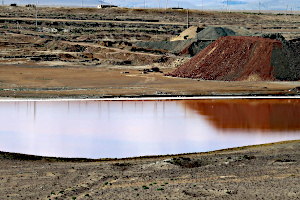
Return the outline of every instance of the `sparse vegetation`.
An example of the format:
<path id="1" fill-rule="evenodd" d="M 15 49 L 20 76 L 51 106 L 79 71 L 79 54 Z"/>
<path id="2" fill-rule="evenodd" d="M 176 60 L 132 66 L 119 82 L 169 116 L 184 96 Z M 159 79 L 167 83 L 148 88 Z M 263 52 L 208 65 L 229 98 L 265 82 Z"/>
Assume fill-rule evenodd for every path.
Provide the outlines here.
<path id="1" fill-rule="evenodd" d="M 150 188 L 144 185 L 141 187 L 144 189 L 148 189 Z"/>

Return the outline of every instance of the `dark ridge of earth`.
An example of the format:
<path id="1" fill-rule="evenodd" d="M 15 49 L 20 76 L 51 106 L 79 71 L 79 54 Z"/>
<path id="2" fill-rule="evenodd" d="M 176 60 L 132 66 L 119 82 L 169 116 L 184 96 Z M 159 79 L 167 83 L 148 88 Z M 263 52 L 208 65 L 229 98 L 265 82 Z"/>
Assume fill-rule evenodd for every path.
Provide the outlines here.
<path id="1" fill-rule="evenodd" d="M 136 46 L 142 48 L 157 49 L 162 50 L 166 50 L 173 53 L 178 54 L 188 54 L 192 56 L 196 55 L 196 54 L 202 50 L 214 41 L 221 37 L 226 36 L 232 36 L 239 35 L 239 33 L 237 33 L 231 29 L 224 27 L 208 27 L 198 32 L 195 37 L 191 39 L 172 41 L 140 41 L 133 44 Z"/>

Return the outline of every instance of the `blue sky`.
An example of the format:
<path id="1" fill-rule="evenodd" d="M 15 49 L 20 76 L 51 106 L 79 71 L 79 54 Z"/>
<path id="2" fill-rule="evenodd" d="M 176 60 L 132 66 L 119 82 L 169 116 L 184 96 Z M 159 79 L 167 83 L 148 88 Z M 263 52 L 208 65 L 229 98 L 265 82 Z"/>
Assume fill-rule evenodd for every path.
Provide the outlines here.
<path id="1" fill-rule="evenodd" d="M 233 9 L 242 10 L 259 10 L 259 1 L 262 10 L 285 10 L 288 4 L 289 6 L 289 11 L 292 5 L 293 11 L 295 7 L 300 10 L 300 2 L 296 0 L 232 0 L 230 5 L 230 2 L 228 2 L 228 9 L 235 10 Z M 145 4 L 147 8 L 148 7 L 158 7 L 165 8 L 166 4 L 166 0 L 104 0 L 109 4 L 111 3 L 123 7 L 144 7 Z M 67 0 L 63 1 L 59 0 L 39 0 L 39 5 L 53 5 L 76 6 L 81 6 L 82 2 L 84 6 L 92 7 L 100 4 L 100 0 Z M 180 7 L 194 9 L 202 9 L 202 0 L 189 0 L 185 1 L 179 0 L 168 0 L 168 7 Z M 222 0 L 203 0 L 203 9 L 226 9 L 227 5 L 226 1 Z M 36 3 L 36 0 L 3 0 L 5 5 L 13 3 L 21 4 Z"/>

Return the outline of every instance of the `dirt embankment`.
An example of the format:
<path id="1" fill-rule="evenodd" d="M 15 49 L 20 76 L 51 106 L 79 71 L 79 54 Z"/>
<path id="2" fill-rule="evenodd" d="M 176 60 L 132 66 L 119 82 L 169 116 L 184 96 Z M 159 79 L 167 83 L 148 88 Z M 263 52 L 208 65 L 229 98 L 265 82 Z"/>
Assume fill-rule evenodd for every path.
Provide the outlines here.
<path id="1" fill-rule="evenodd" d="M 222 37 L 217 40 L 195 56 L 191 60 L 180 67 L 173 72 L 168 74 L 171 76 L 209 80 L 236 81 L 250 80 L 255 81 L 259 80 L 266 81 L 271 81 L 276 79 L 274 72 L 274 67 L 271 66 L 271 59 L 274 48 L 278 49 L 282 49 L 282 41 L 259 37 L 231 36 L 226 37 Z"/>

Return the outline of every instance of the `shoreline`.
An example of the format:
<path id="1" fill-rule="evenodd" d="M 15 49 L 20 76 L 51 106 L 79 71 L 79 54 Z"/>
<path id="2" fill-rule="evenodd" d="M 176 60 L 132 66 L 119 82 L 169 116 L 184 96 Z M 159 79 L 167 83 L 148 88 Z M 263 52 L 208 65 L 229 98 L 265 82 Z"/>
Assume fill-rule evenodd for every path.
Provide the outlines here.
<path id="1" fill-rule="evenodd" d="M 0 102 L 16 102 L 37 101 L 35 102 L 44 101 L 141 101 L 139 100 L 145 101 L 160 100 L 158 101 L 167 100 L 212 100 L 216 99 L 220 100 L 225 99 L 223 100 L 238 99 L 299 99 L 300 95 L 288 95 L 284 96 L 280 95 L 276 96 L 277 95 L 242 95 L 238 96 L 226 95 L 213 96 L 209 95 L 205 96 L 195 96 L 191 95 L 191 96 L 187 95 L 177 96 L 166 96 L 160 97 L 162 96 L 148 95 L 152 97 L 138 96 L 132 96 L 122 97 L 116 96 L 100 98 L 22 98 L 0 97 Z"/>
<path id="2" fill-rule="evenodd" d="M 262 147 L 266 147 L 274 145 L 283 144 L 296 143 L 300 142 L 300 138 L 296 140 L 288 140 L 276 142 L 267 143 L 250 145 L 233 147 L 229 148 L 215 150 L 209 151 L 200 152 L 184 153 L 176 154 L 154 155 L 149 155 L 133 157 L 117 158 L 97 158 L 93 159 L 93 158 L 70 157 L 61 157 L 43 156 L 30 154 L 26 154 L 14 152 L 10 152 L 0 151 L 0 160 L 9 158 L 10 159 L 33 161 L 39 161 L 39 160 L 55 162 L 91 162 L 114 161 L 120 161 L 135 160 L 154 159 L 158 159 L 171 157 L 190 156 L 205 155 L 209 155 L 217 153 L 224 153 L 232 151 L 238 151 L 247 149 L 248 150 L 253 148 Z"/>

